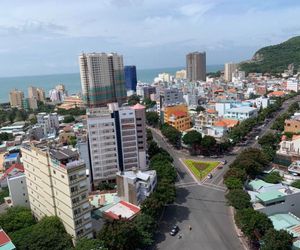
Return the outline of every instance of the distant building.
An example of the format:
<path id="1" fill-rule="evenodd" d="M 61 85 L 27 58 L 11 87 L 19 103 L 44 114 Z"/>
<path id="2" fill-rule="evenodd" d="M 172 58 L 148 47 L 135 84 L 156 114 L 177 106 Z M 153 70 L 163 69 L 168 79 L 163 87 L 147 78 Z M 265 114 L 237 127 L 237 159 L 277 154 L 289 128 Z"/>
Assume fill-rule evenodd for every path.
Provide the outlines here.
<path id="1" fill-rule="evenodd" d="M 10 105 L 13 109 L 14 108 L 22 109 L 23 107 L 24 92 L 16 89 L 12 90 L 9 94 Z"/>
<path id="2" fill-rule="evenodd" d="M 132 65 L 133 66 L 126 66 L 124 67 L 125 77 L 125 82 L 126 88 L 127 90 L 131 90 L 135 92 L 136 92 L 137 80 L 136 66 Z"/>
<path id="3" fill-rule="evenodd" d="M 238 68 L 238 64 L 234 63 L 225 63 L 224 72 L 224 78 L 226 82 L 231 82 L 232 80 L 232 75 L 236 70 Z"/>
<path id="4" fill-rule="evenodd" d="M 6 187 L 8 186 L 7 182 L 7 178 L 12 177 L 18 176 L 20 174 L 24 173 L 24 168 L 22 164 L 18 163 L 12 165 L 7 169 L 6 169 L 2 176 L 0 178 L 0 187 Z"/>
<path id="5" fill-rule="evenodd" d="M 26 110 L 36 110 L 38 107 L 37 100 L 34 98 L 27 98 L 23 99 L 23 108 Z"/>
<path id="6" fill-rule="evenodd" d="M 31 100 L 32 97 L 32 99 L 36 99 L 38 101 L 45 102 L 45 93 L 44 89 L 31 86 L 28 89 L 28 96 Z"/>
<path id="7" fill-rule="evenodd" d="M 152 170 L 150 171 L 144 171 L 146 172 L 138 171 L 129 171 L 121 172 L 117 173 L 117 191 L 118 195 L 121 199 L 136 205 L 140 205 L 154 190 L 156 186 L 157 182 L 156 170 Z"/>
<path id="8" fill-rule="evenodd" d="M 187 73 L 185 69 L 177 71 L 176 72 L 175 77 L 176 79 L 180 79 L 185 80 L 187 77 Z"/>
<path id="9" fill-rule="evenodd" d="M 164 108 L 164 123 L 166 123 L 180 131 L 184 131 L 191 128 L 191 118 L 188 113 L 188 109 L 186 105 L 182 104 L 180 105 L 179 105 L 167 107 Z"/>
<path id="10" fill-rule="evenodd" d="M 59 107 L 59 108 L 67 110 L 74 108 L 84 108 L 84 104 L 82 98 L 80 96 L 76 95 L 71 95 L 73 96 L 65 96 L 63 102 Z"/>
<path id="11" fill-rule="evenodd" d="M 193 52 L 186 55 L 186 66 L 187 76 L 187 80 L 192 82 L 199 81 L 206 81 L 206 53 L 204 52 Z"/>
<path id="12" fill-rule="evenodd" d="M 9 153 L 4 156 L 3 165 L 5 169 L 7 169 L 11 166 L 15 164 L 21 163 L 20 162 L 20 154 L 16 152 L 14 153 Z"/>
<path id="13" fill-rule="evenodd" d="M 160 105 L 161 107 L 170 106 L 181 104 L 182 104 L 185 102 L 183 96 L 183 92 L 177 88 L 165 88 L 160 91 Z"/>
<path id="14" fill-rule="evenodd" d="M 136 91 L 137 95 L 142 97 L 143 98 L 147 98 L 151 99 L 151 95 L 156 93 L 156 88 L 153 86 L 151 86 L 147 84 L 138 84 L 137 87 Z"/>
<path id="15" fill-rule="evenodd" d="M 25 168 L 26 180 L 29 197 L 30 207 L 34 216 L 39 220 L 46 216 L 56 216 L 60 218 L 68 234 L 72 236 L 74 240 L 83 237 L 92 238 L 91 208 L 88 199 L 88 190 L 85 164 L 83 160 L 79 159 L 78 153 L 69 149 L 61 148 L 49 148 L 46 143 L 36 143 L 32 144 L 22 144 L 22 159 Z"/>
<path id="16" fill-rule="evenodd" d="M 40 113 L 39 113 L 36 115 L 37 119 L 37 124 L 43 127 L 44 129 L 44 135 L 52 134 L 56 134 L 58 130 L 59 126 L 59 122 L 57 113 L 50 113 L 48 114 L 44 112 Z"/>
<path id="17" fill-rule="evenodd" d="M 299 84 L 299 80 L 295 78 L 289 78 L 286 82 L 286 90 L 297 92 L 298 92 L 300 86 Z"/>
<path id="18" fill-rule="evenodd" d="M 116 102 L 122 104 L 126 102 L 127 96 L 125 84 L 124 70 L 123 61 L 123 56 L 115 53 L 109 53 L 111 54 L 103 53 L 84 53 L 79 56 L 80 71 L 83 99 L 86 106 L 89 108 L 105 106 L 109 103 Z"/>

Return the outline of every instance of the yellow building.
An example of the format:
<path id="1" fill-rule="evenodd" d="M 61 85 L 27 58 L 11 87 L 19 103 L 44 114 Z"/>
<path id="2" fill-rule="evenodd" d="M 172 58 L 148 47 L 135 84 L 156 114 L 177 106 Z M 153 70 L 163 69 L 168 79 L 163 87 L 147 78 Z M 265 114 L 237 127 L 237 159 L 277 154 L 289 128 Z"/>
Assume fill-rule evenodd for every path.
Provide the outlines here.
<path id="1" fill-rule="evenodd" d="M 188 109 L 186 105 L 182 104 L 180 105 L 178 105 L 164 108 L 164 122 L 174 127 L 178 130 L 180 131 L 184 131 L 191 128 L 191 119 L 188 113 Z"/>

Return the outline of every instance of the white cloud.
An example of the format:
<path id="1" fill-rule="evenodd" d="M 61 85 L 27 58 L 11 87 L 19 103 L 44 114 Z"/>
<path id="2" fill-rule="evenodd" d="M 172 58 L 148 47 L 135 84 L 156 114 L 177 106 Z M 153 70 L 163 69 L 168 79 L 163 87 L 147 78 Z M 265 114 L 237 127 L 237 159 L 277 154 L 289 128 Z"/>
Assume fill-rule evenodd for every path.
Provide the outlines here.
<path id="1" fill-rule="evenodd" d="M 187 4 L 180 7 L 179 10 L 182 15 L 190 17 L 194 17 L 196 16 L 198 17 L 203 15 L 214 7 L 216 5 L 213 3 L 189 3 L 191 4 Z"/>

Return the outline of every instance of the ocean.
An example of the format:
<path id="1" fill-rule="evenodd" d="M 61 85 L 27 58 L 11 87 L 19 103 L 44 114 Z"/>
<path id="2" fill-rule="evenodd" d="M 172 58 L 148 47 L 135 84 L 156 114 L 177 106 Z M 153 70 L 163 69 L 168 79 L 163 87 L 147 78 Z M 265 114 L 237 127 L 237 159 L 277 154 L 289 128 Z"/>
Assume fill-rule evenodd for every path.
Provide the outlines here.
<path id="1" fill-rule="evenodd" d="M 69 73 L 67 74 L 60 74 L 44 75 L 30 76 L 10 77 L 0 78 L 0 85 L 1 89 L 0 94 L 0 103 L 9 102 L 9 92 L 15 88 L 24 91 L 25 97 L 28 94 L 27 87 L 32 86 L 44 88 L 47 97 L 50 89 L 54 88 L 58 84 L 64 84 L 69 94 L 75 94 L 81 91 L 80 77 L 79 73 Z M 159 73 L 169 73 L 174 75 L 176 71 L 184 69 L 184 67 L 174 67 L 172 68 L 144 69 L 137 70 L 137 75 L 138 81 L 149 83 L 152 83 L 153 79 L 158 76 Z M 223 69 L 223 65 L 207 65 L 207 72 L 215 72 Z"/>

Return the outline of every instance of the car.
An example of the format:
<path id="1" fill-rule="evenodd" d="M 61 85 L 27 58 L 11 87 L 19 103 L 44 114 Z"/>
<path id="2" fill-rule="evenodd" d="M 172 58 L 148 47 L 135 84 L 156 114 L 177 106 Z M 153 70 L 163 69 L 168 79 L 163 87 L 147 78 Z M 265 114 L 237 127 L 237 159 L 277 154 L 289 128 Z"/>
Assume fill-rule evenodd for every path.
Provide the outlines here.
<path id="1" fill-rule="evenodd" d="M 220 165 L 216 168 L 220 169 L 223 169 L 223 165 Z"/>
<path id="2" fill-rule="evenodd" d="M 208 179 L 212 179 L 213 175 L 210 173 L 207 175 Z"/>
<path id="3" fill-rule="evenodd" d="M 223 160 L 220 162 L 224 165 L 226 165 L 227 164 L 227 160 Z"/>
<path id="4" fill-rule="evenodd" d="M 218 156 L 217 155 L 214 155 L 210 156 L 210 158 L 218 158 Z"/>
<path id="5" fill-rule="evenodd" d="M 179 227 L 176 225 L 174 225 L 171 230 L 170 233 L 171 236 L 175 236 L 179 231 Z"/>

